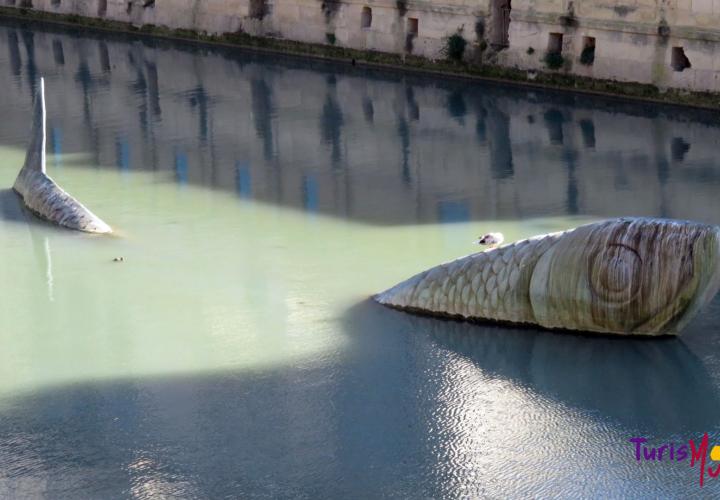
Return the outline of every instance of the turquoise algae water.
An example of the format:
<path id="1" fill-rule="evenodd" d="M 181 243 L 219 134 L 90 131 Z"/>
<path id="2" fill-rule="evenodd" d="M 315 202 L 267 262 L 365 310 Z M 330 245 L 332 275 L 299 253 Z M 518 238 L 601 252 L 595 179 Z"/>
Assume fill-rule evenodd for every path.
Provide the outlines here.
<path id="1" fill-rule="evenodd" d="M 630 437 L 643 436 L 654 446 L 720 435 L 718 301 L 678 339 L 647 341 L 607 339 L 418 318 L 376 306 L 367 297 L 429 266 L 475 251 L 471 243 L 481 233 L 501 230 L 509 241 L 616 215 L 653 215 L 720 223 L 716 117 L 705 113 L 459 81 L 447 81 L 280 57 L 116 35 L 80 34 L 50 26 L 4 22 L 0 24 L 0 106 L 5 118 L 0 125 L 0 287 L 0 496 L 61 498 L 566 497 L 682 497 L 718 494 L 720 481 L 707 478 L 703 489 L 688 462 L 636 461 Z M 48 83 L 48 173 L 118 231 L 107 238 L 58 230 L 27 215 L 9 189 L 22 163 L 35 81 L 42 74 Z"/>

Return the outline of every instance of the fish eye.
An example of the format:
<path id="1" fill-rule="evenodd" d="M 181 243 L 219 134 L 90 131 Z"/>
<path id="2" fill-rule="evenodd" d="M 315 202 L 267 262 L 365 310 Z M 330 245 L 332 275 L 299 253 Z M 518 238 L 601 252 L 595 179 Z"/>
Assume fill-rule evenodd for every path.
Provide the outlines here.
<path id="1" fill-rule="evenodd" d="M 591 256 L 589 263 L 590 265 L 589 273 L 591 289 L 595 298 L 607 306 L 614 307 L 622 306 L 634 301 L 640 291 L 641 276 L 643 263 L 641 256 L 637 250 L 625 244 L 613 243 Z"/>

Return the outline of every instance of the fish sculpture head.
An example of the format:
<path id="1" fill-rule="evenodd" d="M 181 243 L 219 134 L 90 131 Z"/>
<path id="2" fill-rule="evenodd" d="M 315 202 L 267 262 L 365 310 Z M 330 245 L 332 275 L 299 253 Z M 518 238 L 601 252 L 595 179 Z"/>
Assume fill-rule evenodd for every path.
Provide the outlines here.
<path id="1" fill-rule="evenodd" d="M 529 284 L 529 297 L 536 322 L 545 327 L 601 332 L 654 335 L 678 333 L 720 289 L 720 228 L 692 222 L 645 218 L 623 218 L 582 226 L 560 237 L 536 262 Z"/>

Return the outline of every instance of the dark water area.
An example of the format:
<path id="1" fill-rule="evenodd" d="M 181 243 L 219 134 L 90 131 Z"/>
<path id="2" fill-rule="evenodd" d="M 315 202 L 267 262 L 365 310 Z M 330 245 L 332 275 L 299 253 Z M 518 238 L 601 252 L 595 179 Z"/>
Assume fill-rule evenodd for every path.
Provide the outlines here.
<path id="1" fill-rule="evenodd" d="M 647 215 L 720 223 L 720 161 L 717 154 L 718 115 L 706 111 L 380 70 L 232 49 L 2 20 L 0 24 L 0 160 L 0 179 L 9 189 L 26 142 L 30 104 L 39 76 L 45 76 L 48 98 L 48 168 L 123 227 L 129 236 L 104 244 L 67 236 L 42 225 L 30 229 L 11 192 L 0 192 L 0 290 L 0 496 L 4 498 L 586 498 L 670 498 L 717 497 L 720 480 L 706 476 L 704 488 L 689 460 L 637 460 L 631 438 L 646 437 L 649 446 L 682 445 L 709 432 L 711 445 L 720 441 L 720 302 L 716 299 L 679 338 L 621 339 L 417 318 L 362 299 L 421 268 L 474 250 L 467 245 L 480 229 L 498 227 L 514 239 L 608 216 Z M 128 258 L 122 273 L 110 273 L 104 261 L 120 252 Z"/>

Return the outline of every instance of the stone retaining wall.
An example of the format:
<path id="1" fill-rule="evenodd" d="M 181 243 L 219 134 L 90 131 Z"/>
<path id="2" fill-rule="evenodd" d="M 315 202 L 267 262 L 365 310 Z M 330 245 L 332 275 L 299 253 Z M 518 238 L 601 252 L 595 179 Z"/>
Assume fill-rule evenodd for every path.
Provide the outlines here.
<path id="1" fill-rule="evenodd" d="M 176 29 L 186 29 L 217 35 L 242 32 L 254 35 L 391 53 L 420 55 L 429 59 L 446 58 L 449 36 L 458 35 L 467 43 L 463 58 L 473 64 L 490 64 L 528 70 L 530 80 L 536 70 L 575 74 L 596 78 L 655 85 L 659 87 L 717 92 L 719 87 L 720 52 L 716 51 L 720 38 L 720 0 L 637 0 L 631 3 L 612 0 L 577 1 L 557 0 L 217 0 L 2 0 L 5 6 L 97 18 L 130 23 L 135 26 L 152 25 Z"/>

